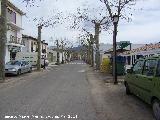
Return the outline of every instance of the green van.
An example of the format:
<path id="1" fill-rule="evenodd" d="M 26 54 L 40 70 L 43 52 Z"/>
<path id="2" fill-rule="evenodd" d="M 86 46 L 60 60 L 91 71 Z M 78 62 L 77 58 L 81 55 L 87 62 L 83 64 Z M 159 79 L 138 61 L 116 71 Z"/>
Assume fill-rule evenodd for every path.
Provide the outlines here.
<path id="1" fill-rule="evenodd" d="M 150 57 L 148 58 L 144 58 L 138 59 L 131 69 L 127 70 L 127 74 L 125 77 L 124 82 L 126 89 L 126 94 L 128 95 L 132 93 L 137 96 L 139 97 L 149 104 L 152 105 L 154 117 L 157 119 L 155 120 L 160 120 L 160 57 Z"/>

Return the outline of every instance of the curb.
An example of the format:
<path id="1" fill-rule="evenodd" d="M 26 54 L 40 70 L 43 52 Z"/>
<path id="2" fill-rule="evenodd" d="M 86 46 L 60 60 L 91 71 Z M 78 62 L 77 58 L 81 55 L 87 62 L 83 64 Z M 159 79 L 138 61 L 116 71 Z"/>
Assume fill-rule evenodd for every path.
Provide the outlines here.
<path id="1" fill-rule="evenodd" d="M 107 83 L 114 83 L 113 78 L 113 76 L 109 75 L 106 74 L 106 75 L 99 72 L 100 71 L 95 71 L 94 68 L 93 68 L 89 66 L 87 66 L 87 70 L 86 74 L 87 78 L 86 76 L 88 82 L 89 77 L 89 74 L 92 74 L 92 78 L 93 77 L 96 79 L 104 82 L 104 84 Z M 117 79 L 118 79 L 118 83 L 122 84 L 124 81 L 124 77 L 119 76 Z"/>

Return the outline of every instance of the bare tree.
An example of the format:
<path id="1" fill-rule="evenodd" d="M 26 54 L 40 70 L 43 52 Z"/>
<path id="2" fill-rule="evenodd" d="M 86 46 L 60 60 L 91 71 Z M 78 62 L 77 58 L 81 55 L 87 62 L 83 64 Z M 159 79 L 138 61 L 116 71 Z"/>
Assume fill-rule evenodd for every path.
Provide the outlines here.
<path id="1" fill-rule="evenodd" d="M 57 12 L 56 14 L 54 13 L 55 14 L 50 17 L 48 16 L 47 18 L 43 17 L 39 18 L 34 18 L 33 21 L 36 22 L 38 29 L 38 55 L 37 66 L 37 70 L 40 70 L 41 68 L 41 31 L 43 27 L 52 27 L 52 28 L 56 26 L 57 24 L 61 24 L 62 22 L 61 23 L 62 17 L 62 12 Z"/>
<path id="2" fill-rule="evenodd" d="M 130 19 L 130 15 L 133 15 L 129 12 L 131 8 L 131 6 L 132 6 L 136 4 L 136 0 L 100 0 L 101 2 L 105 4 L 108 14 L 109 12 L 110 19 L 113 23 L 114 27 L 113 36 L 113 68 L 112 66 L 113 70 L 113 76 L 114 84 L 117 84 L 118 83 L 117 78 L 117 65 L 116 60 L 117 62 L 116 58 L 117 54 L 116 52 L 116 48 L 117 44 L 116 46 L 117 29 L 120 18 L 125 19 L 129 21 Z"/>
<path id="3" fill-rule="evenodd" d="M 128 21 L 130 20 L 130 16 L 132 16 L 132 13 L 129 11 L 133 8 L 131 7 L 135 5 L 137 0 L 100 0 L 101 2 L 105 4 L 107 12 L 108 12 L 111 20 L 113 20 L 113 16 L 114 14 L 118 15 L 119 18 L 124 19 Z"/>
<path id="4" fill-rule="evenodd" d="M 108 31 L 107 30 L 109 29 L 111 21 L 110 22 L 109 16 L 106 16 L 106 12 L 103 11 L 105 10 L 101 7 L 97 8 L 92 8 L 88 6 L 87 8 L 78 8 L 76 13 L 71 15 L 73 17 L 73 21 L 74 21 L 72 25 L 71 24 L 71 28 L 78 29 L 80 29 L 87 32 L 89 31 L 93 31 L 94 29 L 95 36 L 94 34 L 94 38 L 96 46 L 96 69 L 99 69 L 100 67 L 100 60 L 99 43 L 99 36 L 102 30 Z"/>
<path id="5" fill-rule="evenodd" d="M 84 45 L 86 48 L 88 52 L 87 53 L 88 62 L 93 68 L 94 66 L 94 53 L 93 46 L 94 48 L 93 44 L 95 43 L 94 39 L 93 34 L 89 32 L 84 29 L 83 28 L 83 32 L 79 35 L 79 39 L 81 40 L 81 45 Z"/>

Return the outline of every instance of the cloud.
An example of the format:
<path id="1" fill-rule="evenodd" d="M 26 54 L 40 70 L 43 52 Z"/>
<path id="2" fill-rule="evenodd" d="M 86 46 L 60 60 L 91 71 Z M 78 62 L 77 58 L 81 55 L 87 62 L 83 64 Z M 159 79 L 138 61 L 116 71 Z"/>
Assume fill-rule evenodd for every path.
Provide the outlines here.
<path id="1" fill-rule="evenodd" d="M 133 43 L 144 43 L 159 42 L 160 38 L 159 25 L 160 27 L 160 1 L 158 0 L 142 0 L 139 2 L 137 2 L 136 6 L 132 7 L 134 8 L 131 12 L 133 13 L 132 20 L 133 21 L 129 23 L 125 21 L 121 21 L 121 22 L 118 28 L 119 32 L 118 31 L 117 41 L 126 41 L 130 40 Z M 38 4 L 39 7 L 26 8 L 24 2 L 23 4 L 17 0 L 13 0 L 14 3 L 21 9 L 25 12 L 27 12 L 27 14 L 28 18 L 24 17 L 23 19 L 23 23 L 24 33 L 34 36 L 37 36 L 37 29 L 35 23 L 32 21 L 34 17 L 39 17 L 43 16 L 47 17 L 49 14 L 50 16 L 53 11 L 53 9 L 58 9 L 59 11 L 68 12 L 75 12 L 76 8 L 80 6 L 90 5 L 96 8 L 97 7 L 102 5 L 103 6 L 99 0 L 58 0 L 57 2 L 54 0 L 45 0 Z M 43 29 L 42 38 L 48 40 L 48 42 L 52 35 L 52 37 L 67 37 L 72 41 L 76 40 L 78 36 L 79 32 L 78 30 L 69 30 L 65 28 L 68 24 L 69 23 L 65 23 L 62 25 L 58 25 L 58 27 L 54 28 L 47 28 Z M 112 43 L 112 34 L 108 34 L 108 32 L 105 32 L 103 30 L 100 36 L 100 42 L 108 43 Z"/>

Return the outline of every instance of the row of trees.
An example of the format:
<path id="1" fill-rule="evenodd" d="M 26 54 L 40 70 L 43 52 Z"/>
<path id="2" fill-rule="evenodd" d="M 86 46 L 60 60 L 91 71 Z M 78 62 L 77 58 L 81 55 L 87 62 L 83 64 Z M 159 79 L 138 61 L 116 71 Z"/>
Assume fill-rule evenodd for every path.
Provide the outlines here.
<path id="1" fill-rule="evenodd" d="M 114 35 L 113 38 L 116 39 L 117 32 L 117 28 L 119 21 L 119 20 L 124 19 L 128 21 L 132 18 L 129 18 L 132 16 L 131 11 L 130 12 L 132 6 L 136 4 L 136 0 L 100 0 L 100 1 L 102 4 L 103 5 L 97 8 L 89 6 L 85 6 L 85 9 L 83 6 L 80 8 L 78 8 L 75 14 L 71 14 L 70 16 L 74 22 L 73 23 L 71 26 L 72 29 L 78 29 L 82 31 L 82 33 L 83 35 L 85 31 L 86 40 L 88 43 L 88 48 L 91 49 L 93 49 L 89 46 L 92 46 L 92 48 L 94 43 L 96 46 L 96 53 L 95 57 L 96 69 L 99 69 L 100 67 L 100 61 L 99 42 L 99 38 L 101 31 L 107 31 L 114 25 L 113 22 L 113 17 L 116 16 L 117 16 L 118 20 L 115 27 L 116 27 L 114 32 L 113 30 Z M 116 49 L 116 42 L 113 43 L 113 44 Z M 91 36 L 93 36 L 93 40 Z M 93 61 L 93 57 L 92 60 L 90 61 Z M 89 37 L 89 40 L 88 38 Z"/>
<path id="2" fill-rule="evenodd" d="M 37 26 L 39 29 L 38 38 L 39 42 L 41 38 L 41 31 L 42 27 L 46 27 L 53 26 L 60 23 L 64 23 L 59 21 L 71 19 L 74 22 L 70 26 L 71 29 L 77 29 L 87 36 L 89 36 L 89 39 L 86 39 L 89 44 L 91 50 L 92 48 L 92 44 L 96 43 L 96 67 L 98 70 L 100 66 L 100 62 L 99 43 L 99 36 L 102 30 L 103 30 L 107 31 L 113 24 L 113 15 L 116 14 L 120 20 L 120 18 L 124 19 L 129 20 L 129 16 L 133 15 L 129 13 L 130 9 L 134 4 L 135 6 L 136 0 L 98 0 L 102 3 L 103 7 L 101 6 L 97 8 L 91 7 L 92 6 L 81 7 L 77 8 L 77 10 L 74 14 L 70 14 L 66 17 L 68 18 L 63 18 L 63 16 L 61 12 L 49 17 L 50 18 L 44 19 L 43 17 L 38 19 L 34 19 L 34 21 L 38 21 Z M 0 47 L 0 81 L 4 81 L 5 77 L 4 72 L 5 74 L 5 47 L 7 27 L 6 22 L 6 8 L 7 0 L 1 0 L 2 4 L 1 5 L 2 13 L 0 17 L 0 27 L 0 38 L 1 42 Z M 40 2 L 42 0 L 22 0 L 22 2 L 26 2 L 27 7 L 28 6 L 35 6 L 36 2 Z M 93 59 L 91 63 L 93 64 Z"/>

